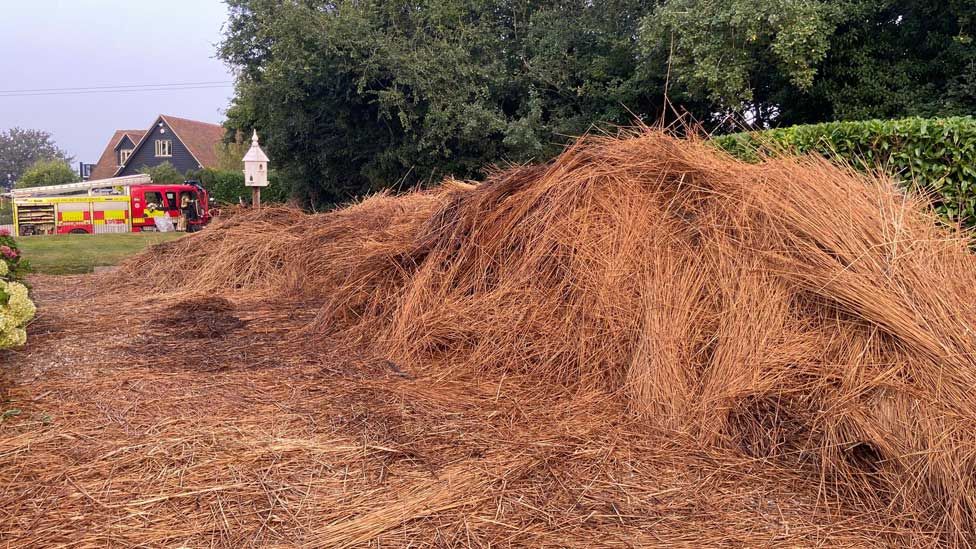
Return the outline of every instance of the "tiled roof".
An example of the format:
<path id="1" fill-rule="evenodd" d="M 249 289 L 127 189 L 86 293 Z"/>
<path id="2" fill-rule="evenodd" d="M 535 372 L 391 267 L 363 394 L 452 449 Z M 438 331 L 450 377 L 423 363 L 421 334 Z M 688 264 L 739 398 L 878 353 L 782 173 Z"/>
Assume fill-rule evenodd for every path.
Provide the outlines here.
<path id="1" fill-rule="evenodd" d="M 145 133 L 145 130 L 116 130 L 93 169 L 91 173 L 90 179 L 102 179 L 112 177 L 118 168 L 118 157 L 115 148 L 123 136 L 128 136 L 131 141 L 135 144 L 140 140 Z"/>
<path id="2" fill-rule="evenodd" d="M 218 161 L 215 147 L 223 138 L 225 134 L 224 126 L 165 115 L 160 116 L 203 167 L 215 167 Z"/>
<path id="3" fill-rule="evenodd" d="M 145 130 L 124 130 L 125 135 L 126 135 L 134 146 L 140 141 L 145 133 Z"/>
<path id="4" fill-rule="evenodd" d="M 166 115 L 159 115 L 153 124 L 159 120 L 163 120 L 199 163 L 204 167 L 216 167 L 218 160 L 215 148 L 217 144 L 221 142 L 225 134 L 225 129 L 220 125 L 197 121 Z M 149 130 L 117 130 L 107 145 L 98 162 L 91 172 L 91 179 L 100 179 L 113 177 L 119 170 L 115 148 L 123 136 L 128 136 L 136 148 L 141 148 L 140 142 Z"/>

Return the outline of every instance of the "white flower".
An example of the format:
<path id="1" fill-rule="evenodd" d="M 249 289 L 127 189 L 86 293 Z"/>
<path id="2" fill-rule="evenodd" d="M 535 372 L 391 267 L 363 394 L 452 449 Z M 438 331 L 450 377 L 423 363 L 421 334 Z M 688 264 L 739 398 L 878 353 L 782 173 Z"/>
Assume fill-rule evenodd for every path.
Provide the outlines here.
<path id="1" fill-rule="evenodd" d="M 19 346 L 26 343 L 26 332 L 23 327 L 35 316 L 36 307 L 29 297 L 27 288 L 22 284 L 15 282 L 8 282 L 0 279 L 0 290 L 8 296 L 6 304 L 0 305 L 0 349 Z M 0 264 L 6 264 L 0 260 Z"/>
<path id="2" fill-rule="evenodd" d="M 21 328 L 14 328 L 14 329 L 0 333 L 0 349 L 24 345 L 26 342 L 26 331 Z"/>
<path id="3" fill-rule="evenodd" d="M 10 295 L 6 306 L 8 314 L 13 320 L 16 326 L 20 327 L 24 325 L 33 318 L 37 308 L 29 298 L 27 289 L 23 284 L 12 282 L 7 284 L 6 292 Z"/>

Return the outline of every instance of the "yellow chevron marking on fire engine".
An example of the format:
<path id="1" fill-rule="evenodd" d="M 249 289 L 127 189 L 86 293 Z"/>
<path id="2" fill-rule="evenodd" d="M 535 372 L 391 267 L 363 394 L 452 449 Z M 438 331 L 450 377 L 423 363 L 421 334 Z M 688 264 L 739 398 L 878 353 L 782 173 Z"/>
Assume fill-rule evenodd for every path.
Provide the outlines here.
<path id="1" fill-rule="evenodd" d="M 61 221 L 84 221 L 84 211 L 67 211 L 65 212 L 61 212 Z"/>
<path id="2" fill-rule="evenodd" d="M 121 220 L 125 219 L 126 215 L 126 210 L 104 210 L 104 219 L 109 220 Z"/>

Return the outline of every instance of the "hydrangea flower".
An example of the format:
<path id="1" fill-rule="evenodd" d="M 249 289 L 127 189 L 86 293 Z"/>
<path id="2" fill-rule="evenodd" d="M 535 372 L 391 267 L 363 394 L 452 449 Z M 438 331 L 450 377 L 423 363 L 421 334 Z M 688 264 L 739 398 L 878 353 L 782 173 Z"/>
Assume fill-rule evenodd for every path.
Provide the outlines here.
<path id="1" fill-rule="evenodd" d="M 16 246 L 10 244 L 10 239 L 6 238 L 6 244 L 0 244 L 0 349 L 20 346 L 26 343 L 27 336 L 25 328 L 27 324 L 34 316 L 36 312 L 36 307 L 29 297 L 27 287 L 20 283 L 6 280 L 12 273 L 10 264 L 19 258 L 20 253 Z M 9 237 L 9 231 L 0 230 L 0 237 Z"/>
<path id="2" fill-rule="evenodd" d="M 0 280 L 0 291 L 7 296 L 6 303 L 0 306 L 0 349 L 23 345 L 26 341 L 26 332 L 23 327 L 35 316 L 36 308 L 30 299 L 27 288 L 22 284 Z M 6 264 L 0 260 L 0 264 Z"/>
<path id="3" fill-rule="evenodd" d="M 0 349 L 20 346 L 26 344 L 26 331 L 22 328 L 15 328 L 8 331 L 0 332 Z"/>
<path id="4" fill-rule="evenodd" d="M 24 325 L 33 318 L 37 308 L 29 298 L 27 288 L 22 284 L 15 282 L 8 282 L 6 291 L 10 296 L 6 305 L 6 314 L 13 320 L 15 325 L 19 327 Z"/>

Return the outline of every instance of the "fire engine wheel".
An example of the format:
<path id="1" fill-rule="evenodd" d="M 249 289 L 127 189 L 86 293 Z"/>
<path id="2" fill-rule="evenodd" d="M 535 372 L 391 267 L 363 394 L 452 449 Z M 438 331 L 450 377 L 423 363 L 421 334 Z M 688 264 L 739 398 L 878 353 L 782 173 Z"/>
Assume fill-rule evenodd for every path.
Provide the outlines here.
<path id="1" fill-rule="evenodd" d="M 74 229 L 70 231 L 70 234 L 88 234 L 88 232 L 84 229 Z"/>

